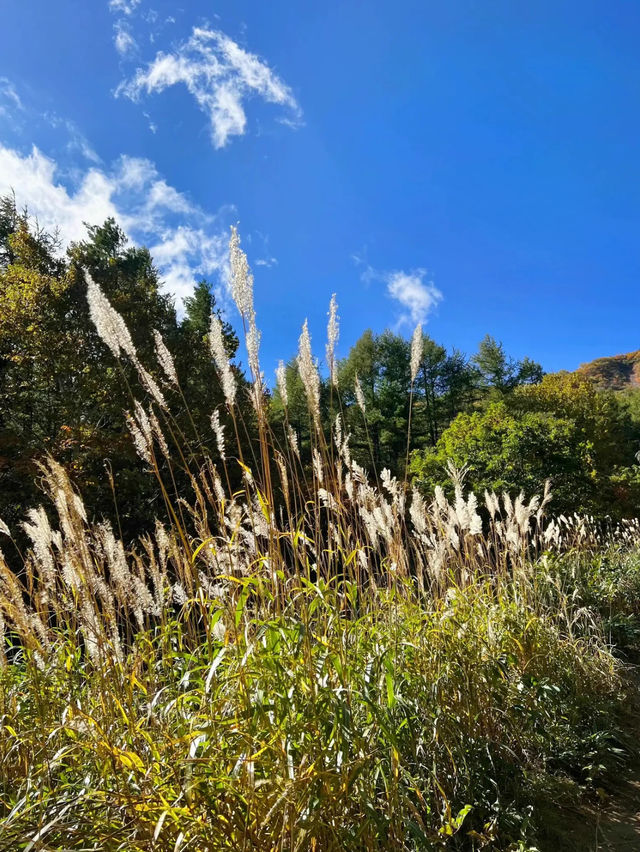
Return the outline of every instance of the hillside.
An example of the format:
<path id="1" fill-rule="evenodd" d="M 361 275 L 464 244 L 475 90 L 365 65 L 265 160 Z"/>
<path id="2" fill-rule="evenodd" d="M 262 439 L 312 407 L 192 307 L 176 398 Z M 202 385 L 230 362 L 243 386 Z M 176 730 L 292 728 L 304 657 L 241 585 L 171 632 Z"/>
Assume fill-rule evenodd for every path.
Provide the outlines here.
<path id="1" fill-rule="evenodd" d="M 584 374 L 602 386 L 614 390 L 621 390 L 640 387 L 640 350 L 615 356 L 599 358 L 580 366 L 577 372 Z"/>

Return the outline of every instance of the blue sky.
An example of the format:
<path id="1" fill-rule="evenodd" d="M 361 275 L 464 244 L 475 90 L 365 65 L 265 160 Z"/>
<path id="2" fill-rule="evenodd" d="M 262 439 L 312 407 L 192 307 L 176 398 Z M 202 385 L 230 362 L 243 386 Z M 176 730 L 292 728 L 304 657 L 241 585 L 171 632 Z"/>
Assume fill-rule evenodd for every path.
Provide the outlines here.
<path id="1" fill-rule="evenodd" d="M 392 328 L 410 335 L 417 319 L 437 341 L 472 353 L 486 332 L 502 340 L 511 355 L 535 357 L 548 370 L 572 368 L 592 357 L 639 349 L 640 201 L 640 6 L 634 2 L 502 2 L 377 0 L 373 2 L 184 2 L 181 6 L 160 0 L 31 0 L 6 5 L 0 37 L 0 192 L 12 187 L 44 224 L 58 223 L 65 240 L 82 237 L 82 221 L 98 222 L 114 214 L 135 241 L 150 245 L 167 286 L 179 299 L 202 274 L 214 282 L 233 319 L 223 280 L 228 225 L 237 222 L 256 278 L 255 303 L 263 335 L 262 360 L 269 382 L 278 358 L 294 355 L 301 324 L 307 316 L 317 354 L 323 353 L 328 301 L 336 291 L 341 319 L 340 356 L 366 328 Z"/>

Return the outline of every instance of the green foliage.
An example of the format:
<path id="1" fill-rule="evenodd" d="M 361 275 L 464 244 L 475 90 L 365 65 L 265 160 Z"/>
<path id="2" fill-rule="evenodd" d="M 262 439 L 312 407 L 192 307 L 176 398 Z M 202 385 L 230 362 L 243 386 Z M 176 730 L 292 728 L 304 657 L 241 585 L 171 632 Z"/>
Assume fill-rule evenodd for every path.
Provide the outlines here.
<path id="1" fill-rule="evenodd" d="M 548 555 L 539 566 L 537 581 L 538 592 L 544 599 L 545 605 L 552 609 L 560 605 L 564 595 L 570 590 L 575 608 L 583 616 L 576 622 L 575 629 L 590 632 L 594 619 L 598 621 L 601 632 L 620 654 L 635 660 L 640 652 L 640 555 L 636 549 L 627 547 L 623 541 L 615 545 L 597 547 L 590 551 L 576 550 L 572 553 L 553 557 Z"/>
<path id="2" fill-rule="evenodd" d="M 410 343 L 400 336 L 389 331 L 377 336 L 368 329 L 351 348 L 348 356 L 339 362 L 339 384 L 347 428 L 351 432 L 354 455 L 361 464 L 379 470 L 387 466 L 394 474 L 403 473 L 409 433 L 409 397 L 413 394 L 413 402 L 410 439 L 415 447 L 435 444 L 441 432 L 456 415 L 470 405 L 477 393 L 477 374 L 463 355 L 455 350 L 450 354 L 427 335 L 423 335 L 423 346 L 416 380 L 412 387 L 410 371 Z M 355 382 L 356 374 L 364 395 L 365 413 L 360 410 L 355 397 Z"/>
<path id="3" fill-rule="evenodd" d="M 491 403 L 483 410 L 460 415 L 442 435 L 435 449 L 413 453 L 411 470 L 425 491 L 447 483 L 446 463 L 449 458 L 458 466 L 468 465 L 468 484 L 475 489 L 540 492 L 546 479 L 551 479 L 555 510 L 559 512 L 588 511 L 599 515 L 634 516 L 640 506 L 640 469 L 633 458 L 638 442 L 638 427 L 613 393 L 600 390 L 587 378 L 579 374 L 559 373 L 544 376 L 537 384 L 519 386 L 500 402 Z"/>
<path id="4" fill-rule="evenodd" d="M 505 352 L 502 343 L 497 342 L 491 335 L 486 335 L 481 342 L 477 353 L 472 360 L 473 364 L 477 367 L 484 387 L 493 389 L 504 394 L 520 385 L 540 382 L 544 373 L 540 365 L 528 358 L 518 362 L 508 357 Z"/>
<path id="5" fill-rule="evenodd" d="M 291 429 L 304 460 L 309 462 L 311 449 L 311 438 L 313 426 L 309 413 L 307 399 L 303 384 L 297 366 L 296 359 L 291 359 L 284 367 L 284 371 L 287 399 L 286 411 L 279 388 L 275 389 L 271 399 L 269 412 L 271 425 L 277 436 L 280 447 L 287 447 L 286 424 Z"/>
<path id="6" fill-rule="evenodd" d="M 339 363 L 338 376 L 343 399 L 349 407 L 346 419 L 348 429 L 352 432 L 354 451 L 361 462 L 378 470 L 387 467 L 395 471 L 401 469 L 403 456 L 406 451 L 409 405 L 409 344 L 405 339 L 388 331 L 379 336 L 367 330 L 352 348 L 348 357 Z M 354 388 L 357 374 L 367 407 L 364 414 L 356 404 Z"/>
<path id="7" fill-rule="evenodd" d="M 215 302 L 206 283 L 200 284 L 188 305 L 184 321 L 179 324 L 171 299 L 161 293 L 160 283 L 147 249 L 130 246 L 123 232 L 113 220 L 88 228 L 88 238 L 70 247 L 67 262 L 57 258 L 55 241 L 17 213 L 12 198 L 0 202 L 0 240 L 5 249 L 0 255 L 0 420 L 0 516 L 7 521 L 21 520 L 28 508 L 40 499 L 34 484 L 37 460 L 46 450 L 66 463 L 83 492 L 92 515 L 116 519 L 127 536 L 132 538 L 153 521 L 159 496 L 155 482 L 139 468 L 123 414 L 133 406 L 130 388 L 137 388 L 137 378 L 130 365 L 118 365 L 96 332 L 89 317 L 83 269 L 87 269 L 128 324 L 141 359 L 158 378 L 152 330 L 158 329 L 174 352 L 192 408 L 176 413 L 177 426 L 193 445 L 214 455 L 208 416 L 223 399 L 204 337 Z M 231 357 L 239 344 L 228 323 L 223 327 Z M 117 512 L 109 479 L 105 475 L 105 463 L 117 486 Z"/>
<path id="8" fill-rule="evenodd" d="M 518 389 L 513 396 L 513 405 L 516 410 L 527 412 L 548 412 L 558 417 L 572 420 L 593 447 L 596 467 L 603 470 L 615 464 L 629 464 L 634 460 L 626 431 L 629 423 L 614 393 L 597 389 L 592 381 L 578 373 L 559 372 L 545 376 L 539 384 Z"/>
<path id="9" fill-rule="evenodd" d="M 559 768 L 580 773 L 587 743 L 600 734 L 599 761 L 606 757 L 609 714 L 619 688 L 615 663 L 595 641 L 582 643 L 565 636 L 550 612 L 543 617 L 518 599 L 481 583 L 454 592 L 426 610 L 411 595 L 359 594 L 357 589 L 319 583 L 302 588 L 280 616 L 270 611 L 268 584 L 250 576 L 242 588 L 260 590 L 258 612 L 247 611 L 246 597 L 212 606 L 207 621 L 227 624 L 226 637 L 191 646 L 178 618 L 160 631 L 139 636 L 126 662 L 88 667 L 72 641 L 61 641 L 58 652 L 43 672 L 27 654 L 20 663 L 0 672 L 6 723 L 0 736 L 4 776 L 0 822 L 4 840 L 20 850 L 39 828 L 48 847 L 147 850 L 154 837 L 160 849 L 191 848 L 218 850 L 275 848 L 285 837 L 295 850 L 416 850 L 486 846 L 499 850 L 532 833 L 528 814 L 540 785 L 553 789 Z"/>
<path id="10" fill-rule="evenodd" d="M 411 468 L 421 489 L 428 493 L 437 485 L 447 483 L 447 461 L 452 460 L 456 466 L 467 469 L 467 483 L 471 489 L 480 493 L 485 490 L 513 492 L 541 493 L 546 479 L 551 478 L 556 511 L 579 511 L 589 507 L 594 471 L 591 465 L 590 446 L 573 421 L 542 412 L 513 413 L 504 401 L 491 403 L 484 411 L 460 415 L 443 434 L 434 451 L 413 454 Z"/>

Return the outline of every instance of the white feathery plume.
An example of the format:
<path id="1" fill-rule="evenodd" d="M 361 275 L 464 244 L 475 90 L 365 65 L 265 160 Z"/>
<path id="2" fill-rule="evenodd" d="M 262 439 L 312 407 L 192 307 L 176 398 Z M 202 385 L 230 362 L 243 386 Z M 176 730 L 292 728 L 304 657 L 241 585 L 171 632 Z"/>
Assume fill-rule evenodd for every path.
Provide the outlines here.
<path id="1" fill-rule="evenodd" d="M 112 306 L 99 286 L 85 268 L 84 273 L 87 280 L 87 294 L 90 316 L 100 337 L 117 359 L 122 352 L 128 356 L 137 370 L 140 379 L 145 388 L 160 406 L 166 410 L 167 404 L 156 382 L 143 366 L 139 359 L 129 331 L 122 317 Z"/>
<path id="2" fill-rule="evenodd" d="M 290 446 L 296 457 L 300 460 L 300 455 L 299 444 L 297 434 L 293 429 L 290 424 L 287 424 L 287 435 Z"/>
<path id="3" fill-rule="evenodd" d="M 235 404 L 236 390 L 236 381 L 229 362 L 225 347 L 221 321 L 218 316 L 212 314 L 210 320 L 210 329 L 209 336 L 210 350 L 213 357 L 220 380 L 227 405 L 231 408 Z"/>
<path id="4" fill-rule="evenodd" d="M 329 319 L 327 329 L 326 357 L 330 380 L 334 387 L 338 386 L 336 367 L 335 350 L 339 335 L 339 328 L 337 310 L 336 294 L 334 293 L 331 298 L 328 315 Z"/>
<path id="5" fill-rule="evenodd" d="M 237 229 L 232 225 L 229 245 L 231 276 L 231 293 L 238 310 L 245 324 L 246 331 L 245 338 L 249 363 L 254 379 L 254 383 L 257 396 L 260 383 L 259 349 L 260 339 L 260 333 L 257 328 L 254 306 L 253 293 L 254 279 L 249 266 L 246 254 L 240 247 L 240 239 Z"/>
<path id="6" fill-rule="evenodd" d="M 149 409 L 149 420 L 151 424 L 153 432 L 163 454 L 168 461 L 170 461 L 170 454 L 168 445 L 161 427 L 154 410 L 150 404 Z"/>
<path id="7" fill-rule="evenodd" d="M 468 473 L 468 464 L 463 464 L 459 469 L 455 464 L 451 458 L 449 458 L 446 463 L 446 467 L 449 477 L 454 485 L 455 486 L 461 489 L 463 488 L 465 479 Z"/>
<path id="8" fill-rule="evenodd" d="M 231 236 L 229 244 L 231 275 L 231 291 L 232 297 L 243 319 L 250 323 L 254 314 L 253 297 L 253 277 L 249 268 L 247 257 L 240 247 L 240 240 L 238 232 L 235 226 L 231 226 Z"/>
<path id="9" fill-rule="evenodd" d="M 225 494 L 221 479 L 215 466 L 213 468 L 213 481 L 214 491 L 217 499 L 220 504 L 223 504 L 225 500 Z"/>
<path id="10" fill-rule="evenodd" d="M 276 381 L 278 390 L 285 409 L 288 407 L 288 391 L 286 379 L 286 369 L 283 361 L 281 359 L 275 372 L 276 374 Z"/>
<path id="11" fill-rule="evenodd" d="M 446 515 L 449 508 L 449 504 L 442 488 L 440 485 L 436 485 L 434 491 L 434 503 L 436 508 L 442 513 Z"/>
<path id="12" fill-rule="evenodd" d="M 283 492 L 286 499 L 288 499 L 289 485 L 289 480 L 286 461 L 284 456 L 278 450 L 275 453 L 276 464 L 277 463 L 280 475 Z"/>
<path id="13" fill-rule="evenodd" d="M 260 334 L 254 321 L 249 327 L 245 335 L 245 341 L 248 357 L 249 365 L 253 376 L 256 398 L 259 399 L 261 395 L 262 384 L 261 377 L 262 379 L 259 361 L 259 356 Z"/>
<path id="14" fill-rule="evenodd" d="M 418 535 L 423 535 L 428 531 L 427 520 L 427 508 L 424 499 L 418 490 L 414 487 L 412 490 L 412 499 L 409 511 L 414 529 Z"/>
<path id="15" fill-rule="evenodd" d="M 482 520 L 477 511 L 477 507 L 478 503 L 476 495 L 472 492 L 470 492 L 467 499 L 467 507 L 468 529 L 469 534 L 474 535 L 481 535 L 483 530 L 482 527 Z"/>
<path id="16" fill-rule="evenodd" d="M 216 409 L 211 416 L 211 425 L 215 435 L 219 454 L 222 460 L 226 460 L 225 448 L 224 425 L 221 423 L 218 409 Z"/>
<path id="17" fill-rule="evenodd" d="M 357 372 L 355 378 L 355 395 L 357 403 L 363 414 L 366 414 L 366 404 L 364 395 L 359 379 Z"/>
<path id="18" fill-rule="evenodd" d="M 135 365 L 141 382 L 150 395 L 151 395 L 159 406 L 165 410 L 169 409 L 168 408 L 165 398 L 157 383 L 140 362 L 136 358 Z"/>
<path id="19" fill-rule="evenodd" d="M 511 519 L 514 513 L 514 509 L 512 500 L 508 492 L 503 492 L 502 496 L 503 500 L 503 503 L 507 519 Z"/>
<path id="20" fill-rule="evenodd" d="M 147 437 L 140 428 L 134 417 L 127 411 L 125 415 L 127 426 L 132 436 L 136 451 L 140 457 L 150 465 L 154 464 L 151 451 L 151 444 Z"/>
<path id="21" fill-rule="evenodd" d="M 422 357 L 423 347 L 422 325 L 419 323 L 416 327 L 413 334 L 411 348 L 410 370 L 412 383 L 414 382 L 417 376 Z"/>
<path id="22" fill-rule="evenodd" d="M 54 536 L 47 515 L 43 506 L 39 506 L 38 509 L 30 509 L 27 513 L 28 521 L 22 522 L 22 527 L 32 542 L 34 552 L 37 558 L 38 566 L 47 590 L 53 591 L 56 583 L 55 565 L 52 551 Z M 6 534 L 11 535 L 7 529 Z"/>
<path id="23" fill-rule="evenodd" d="M 153 445 L 154 429 L 150 419 L 140 402 L 135 400 L 135 414 L 132 416 L 128 410 L 125 414 L 127 426 L 132 436 L 135 448 L 139 456 L 150 465 L 153 465 Z M 159 442 L 164 453 L 168 458 L 169 452 L 163 435 Z M 156 421 L 158 432 L 162 435 L 159 425 Z M 152 419 L 156 418 L 152 411 Z"/>
<path id="24" fill-rule="evenodd" d="M 112 306 L 100 287 L 92 278 L 85 268 L 84 273 L 87 283 L 87 299 L 89 307 L 90 316 L 100 337 L 110 349 L 115 357 L 119 357 L 121 351 L 128 355 L 135 364 L 138 360 L 137 353 L 128 329 L 122 317 Z"/>
<path id="25" fill-rule="evenodd" d="M 320 429 L 320 381 L 318 371 L 312 355 L 311 344 L 307 320 L 305 320 L 299 340 L 299 353 L 297 357 L 298 368 L 307 398 L 309 407 L 313 416 L 316 427 Z"/>
<path id="26" fill-rule="evenodd" d="M 490 492 L 486 489 L 484 493 L 485 501 L 485 505 L 490 514 L 492 519 L 500 512 L 499 500 L 494 491 Z"/>
<path id="27" fill-rule="evenodd" d="M 342 420 L 341 415 L 339 412 L 336 416 L 334 423 L 334 439 L 337 447 L 340 448 L 342 445 L 342 437 L 343 433 L 342 428 Z"/>
<path id="28" fill-rule="evenodd" d="M 320 454 L 314 446 L 312 453 L 312 457 L 313 465 L 314 472 L 319 483 L 323 483 L 324 478 L 323 473 L 323 469 L 322 460 Z"/>
<path id="29" fill-rule="evenodd" d="M 178 379 L 174 361 L 172 356 L 163 339 L 159 331 L 154 328 L 153 333 L 155 344 L 156 357 L 166 377 L 170 383 L 177 387 L 178 385 Z"/>

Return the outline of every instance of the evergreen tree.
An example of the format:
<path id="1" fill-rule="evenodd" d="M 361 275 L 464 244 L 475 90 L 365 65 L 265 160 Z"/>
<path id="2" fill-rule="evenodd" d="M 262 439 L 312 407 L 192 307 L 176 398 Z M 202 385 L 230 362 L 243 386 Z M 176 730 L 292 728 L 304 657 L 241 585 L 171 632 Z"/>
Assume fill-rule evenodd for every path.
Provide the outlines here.
<path id="1" fill-rule="evenodd" d="M 502 394 L 509 392 L 519 385 L 538 382 L 542 379 L 543 373 L 541 366 L 529 358 L 525 358 L 521 361 L 517 361 L 506 355 L 503 344 L 497 341 L 490 335 L 486 335 L 480 343 L 478 351 L 472 360 L 479 373 L 481 386 L 487 389 L 492 389 Z"/>

